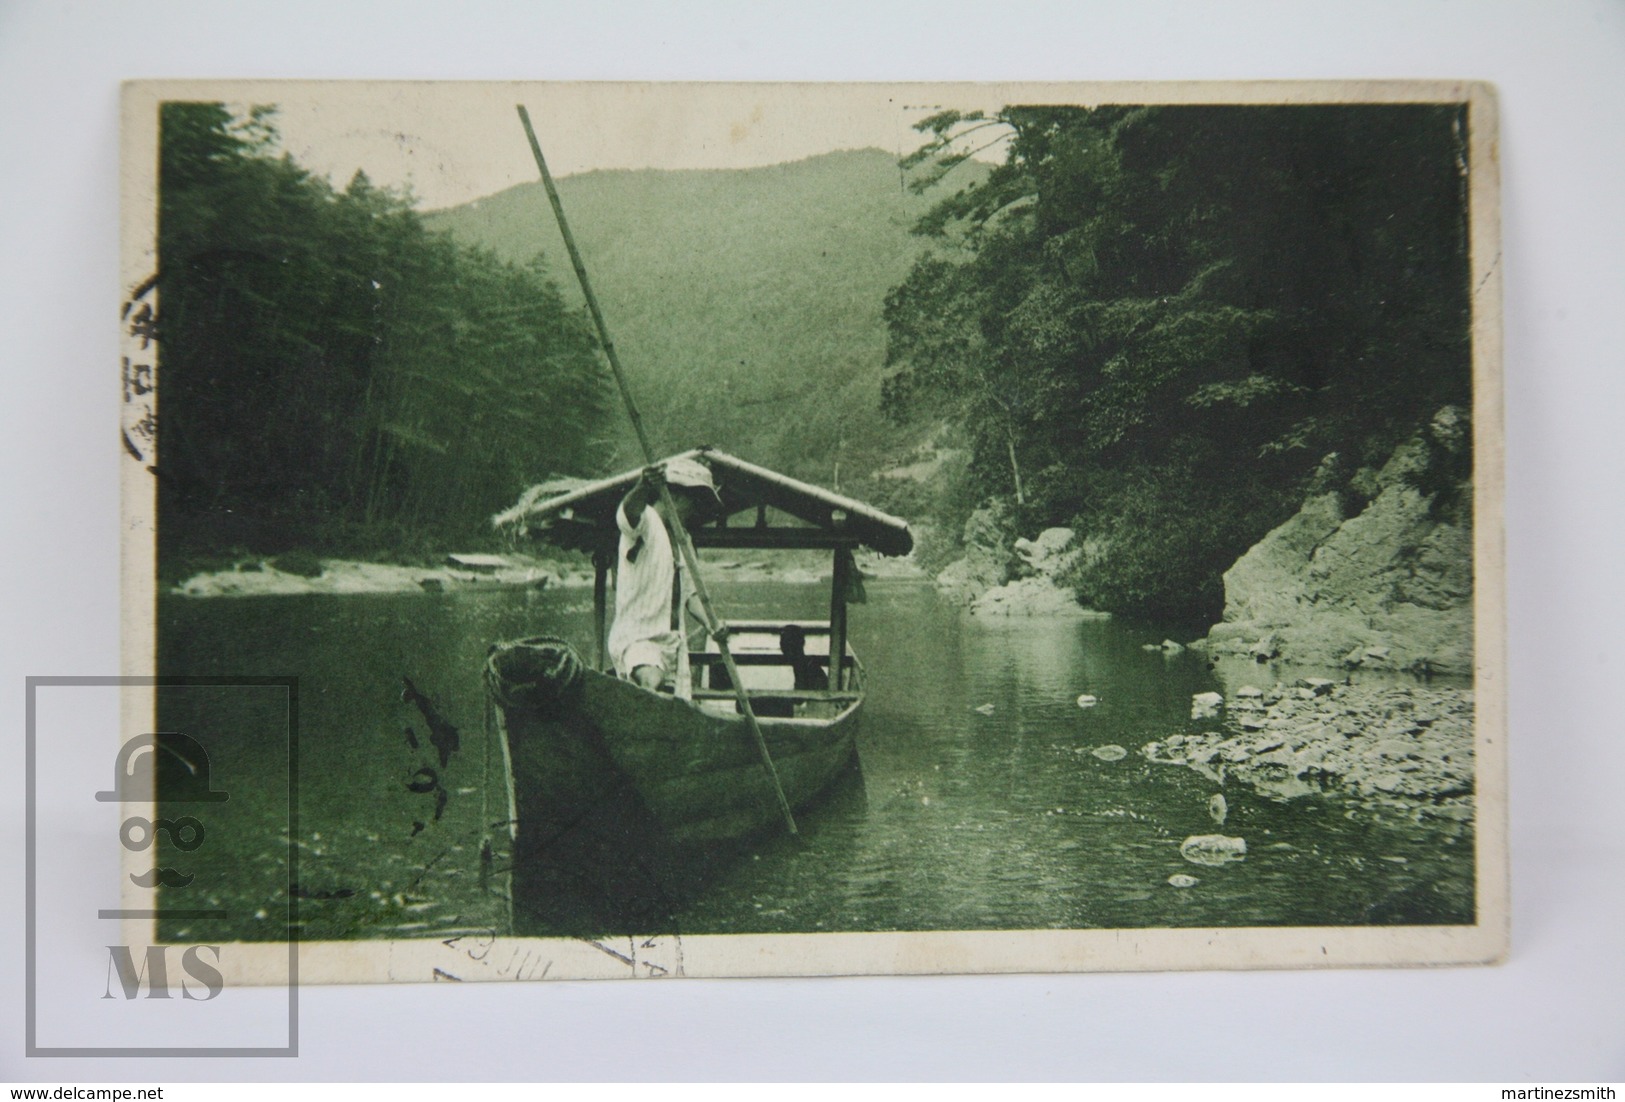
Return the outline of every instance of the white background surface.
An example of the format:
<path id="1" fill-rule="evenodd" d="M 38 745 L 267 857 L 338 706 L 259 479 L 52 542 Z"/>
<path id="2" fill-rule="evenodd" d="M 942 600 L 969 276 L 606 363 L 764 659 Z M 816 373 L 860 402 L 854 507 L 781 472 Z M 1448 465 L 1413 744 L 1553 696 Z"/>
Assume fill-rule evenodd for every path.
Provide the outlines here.
<path id="1" fill-rule="evenodd" d="M 687 1078 L 1625 1080 L 1625 735 L 1620 726 L 1625 335 L 1625 4 L 1592 2 L 1180 2 L 1036 4 L 831 2 L 817 5 L 546 3 L 84 3 L 0 1 L 0 491 L 6 586 L 0 698 L 8 715 L 4 883 L 0 999 L 0 1080 L 44 1083 L 205 1079 L 683 1079 Z M 117 671 L 117 82 L 137 77 L 831 80 L 1481 78 L 1499 86 L 1503 159 L 1514 926 L 1512 959 L 1500 968 L 1362 972 L 925 978 L 304 989 L 298 1060 L 25 1060 L 22 1055 L 23 676 Z"/>

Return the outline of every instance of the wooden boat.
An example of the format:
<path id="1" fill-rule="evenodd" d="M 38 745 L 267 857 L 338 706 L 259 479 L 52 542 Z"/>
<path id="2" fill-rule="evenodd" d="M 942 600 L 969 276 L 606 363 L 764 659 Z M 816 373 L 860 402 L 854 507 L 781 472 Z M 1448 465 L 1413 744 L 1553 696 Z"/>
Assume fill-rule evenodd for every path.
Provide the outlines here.
<path id="1" fill-rule="evenodd" d="M 606 659 L 608 605 L 618 537 L 614 510 L 641 474 L 637 469 L 593 483 L 536 486 L 495 523 L 527 538 L 590 553 L 595 564 L 594 633 L 589 649 L 550 635 L 497 644 L 489 651 L 485 680 L 510 761 L 514 831 L 513 891 L 520 908 L 574 898 L 587 922 L 668 901 L 689 877 L 685 866 L 783 826 L 777 797 L 713 640 L 688 650 L 688 678 L 680 690 L 651 692 L 615 676 Z M 855 744 L 864 700 L 864 671 L 847 642 L 847 605 L 862 595 L 853 553 L 860 547 L 899 556 L 913 547 L 907 523 L 864 504 L 708 448 L 682 453 L 708 463 L 717 479 L 723 515 L 690 531 L 696 548 L 828 549 L 834 558 L 829 620 L 757 620 L 729 623 L 729 645 L 789 807 L 800 811 L 816 802 L 856 760 Z M 805 643 L 796 648 L 786 642 L 786 629 Z M 731 523 L 743 513 L 752 523 Z"/>

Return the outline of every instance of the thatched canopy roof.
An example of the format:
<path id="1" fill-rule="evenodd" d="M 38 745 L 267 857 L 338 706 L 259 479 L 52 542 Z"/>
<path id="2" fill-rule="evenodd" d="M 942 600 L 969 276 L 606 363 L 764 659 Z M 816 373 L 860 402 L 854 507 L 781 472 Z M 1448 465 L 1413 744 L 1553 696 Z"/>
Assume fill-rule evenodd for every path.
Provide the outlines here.
<path id="1" fill-rule="evenodd" d="M 725 515 L 691 532 L 698 547 L 748 547 L 805 548 L 860 544 L 886 555 L 905 555 L 913 548 L 913 538 L 906 522 L 856 500 L 789 477 L 704 446 L 669 458 L 697 458 L 711 467 Z M 597 481 L 557 480 L 529 488 L 514 506 L 492 518 L 494 525 L 566 548 L 588 550 L 611 545 L 616 535 L 615 508 L 641 476 L 640 468 Z M 767 524 L 768 508 L 793 517 L 799 524 Z M 753 513 L 747 521 L 736 522 L 739 513 Z"/>

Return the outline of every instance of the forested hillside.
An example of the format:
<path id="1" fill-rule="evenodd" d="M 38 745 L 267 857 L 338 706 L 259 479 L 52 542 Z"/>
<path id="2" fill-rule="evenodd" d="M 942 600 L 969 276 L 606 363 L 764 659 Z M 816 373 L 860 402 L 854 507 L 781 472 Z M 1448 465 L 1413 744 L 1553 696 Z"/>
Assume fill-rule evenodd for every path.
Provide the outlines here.
<path id="1" fill-rule="evenodd" d="M 887 424 L 879 411 L 886 338 L 882 312 L 887 292 L 905 277 L 926 243 L 909 230 L 940 194 L 921 197 L 908 187 L 894 157 L 876 150 L 833 153 L 773 167 L 730 171 L 601 171 L 560 180 L 562 200 L 657 450 L 672 451 L 707 442 L 827 486 L 839 461 L 844 485 L 893 460 L 912 431 Z M 537 182 L 427 217 L 428 223 L 518 264 L 542 255 L 556 281 L 574 283 L 567 256 L 542 186 Z M 617 433 L 621 464 L 638 463 L 635 445 L 622 424 Z M 950 178 L 959 184 L 984 177 L 987 167 L 972 163 Z"/>
<path id="2" fill-rule="evenodd" d="M 1030 535 L 1049 525 L 1073 526 L 1087 547 L 1073 578 L 1080 601 L 1094 608 L 1213 622 L 1222 608 L 1221 573 L 1313 493 L 1341 495 L 1346 516 L 1357 513 L 1396 446 L 1424 431 L 1441 408 L 1471 409 L 1465 108 L 1448 104 L 1293 107 L 1008 108 L 991 118 L 945 113 L 930 122 L 918 164 L 952 160 L 964 137 L 1008 136 L 1008 159 L 982 184 L 938 204 L 918 228 L 937 244 L 888 298 L 886 409 L 900 426 L 948 417 L 974 442 L 970 484 L 957 500 L 962 513 L 991 498 L 1014 535 Z M 1437 447 L 1409 476 L 1437 509 L 1465 517 L 1471 451 Z"/>
<path id="3" fill-rule="evenodd" d="M 542 268 L 511 263 L 429 231 L 404 196 L 377 189 L 359 171 L 342 192 L 277 153 L 273 111 L 264 108 L 238 118 L 219 103 L 165 103 L 161 117 L 159 300 L 160 569 L 172 575 L 193 555 L 245 552 L 399 553 L 466 541 L 488 530 L 488 516 L 527 485 L 552 473 L 593 474 L 609 455 L 602 443 L 611 395 L 584 314 L 566 305 Z"/>
<path id="4" fill-rule="evenodd" d="M 1404 475 L 1443 522 L 1469 529 L 1471 449 L 1426 444 L 1436 422 L 1470 442 L 1471 368 L 1465 107 L 1403 104 L 1282 107 L 1010 107 L 991 117 L 946 112 L 922 125 L 922 148 L 902 164 L 879 150 L 848 151 L 747 171 L 594 171 L 559 182 L 564 203 L 657 450 L 708 444 L 902 512 L 920 527 L 926 565 L 942 565 L 972 512 L 994 546 L 1056 525 L 1075 529 L 1082 551 L 1068 580 L 1085 606 L 1212 623 L 1223 605 L 1221 575 L 1312 495 L 1335 495 L 1339 516 L 1359 515 L 1398 445 L 1423 440 Z M 596 473 L 641 463 L 539 182 L 424 216 L 359 173 L 342 192 L 277 154 L 271 114 L 236 119 L 220 104 L 167 104 L 163 113 L 160 224 L 161 550 L 367 553 L 487 539 L 487 518 L 547 475 Z M 962 151 L 1003 145 L 1005 162 L 990 168 Z"/>

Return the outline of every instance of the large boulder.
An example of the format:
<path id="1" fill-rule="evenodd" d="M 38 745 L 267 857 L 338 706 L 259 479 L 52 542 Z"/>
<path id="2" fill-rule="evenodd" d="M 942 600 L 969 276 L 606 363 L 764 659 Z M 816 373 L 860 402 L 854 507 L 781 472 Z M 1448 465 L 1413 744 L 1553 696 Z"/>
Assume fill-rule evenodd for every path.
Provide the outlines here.
<path id="1" fill-rule="evenodd" d="M 1107 614 L 1085 610 L 1064 578 L 1071 566 L 1090 548 L 1078 546 L 1074 531 L 1067 528 L 1048 528 L 1032 539 L 1018 538 L 1010 542 L 1008 508 L 1000 502 L 990 502 L 967 519 L 964 534 L 965 555 L 937 574 L 936 587 L 951 602 L 967 606 L 974 614 L 985 616 L 1032 616 L 1103 617 Z"/>
<path id="2" fill-rule="evenodd" d="M 1019 538 L 1012 544 L 1016 559 L 1012 573 L 1018 578 L 1042 577 L 1057 581 L 1073 564 L 1081 552 L 1074 548 L 1075 534 L 1071 528 L 1053 527 L 1043 531 L 1034 539 Z"/>
<path id="3" fill-rule="evenodd" d="M 975 615 L 990 616 L 1063 616 L 1085 618 L 1104 617 L 1108 614 L 1088 610 L 1081 606 L 1072 590 L 1044 577 L 1029 577 L 1016 580 L 988 590 L 972 602 L 971 610 Z"/>
<path id="4" fill-rule="evenodd" d="M 1226 572 L 1224 622 L 1211 628 L 1206 645 L 1210 651 L 1321 666 L 1356 665 L 1470 674 L 1473 655 L 1472 533 L 1469 524 L 1440 516 L 1433 496 L 1417 488 L 1437 451 L 1466 447 L 1460 415 L 1450 407 L 1439 413 L 1428 433 L 1399 447 L 1380 471 L 1362 471 L 1355 479 L 1359 489 L 1372 495 L 1363 508 L 1346 516 L 1337 493 L 1312 495 L 1299 512 L 1260 541 Z M 1268 640 L 1267 654 L 1259 652 L 1262 640 Z"/>
<path id="5" fill-rule="evenodd" d="M 1006 582 L 1010 576 L 1011 550 L 1006 531 L 1008 509 L 995 500 L 973 512 L 966 522 L 963 533 L 964 556 L 940 571 L 936 579 L 936 587 L 948 600 L 956 604 L 969 605 L 989 590 Z"/>
<path id="6" fill-rule="evenodd" d="M 1224 574 L 1225 600 L 1223 618 L 1226 623 L 1266 624 L 1288 624 L 1302 615 L 1305 571 L 1319 547 L 1325 543 L 1344 522 L 1337 493 L 1328 493 L 1309 499 L 1296 515 L 1266 535 Z"/>
<path id="7" fill-rule="evenodd" d="M 971 603 L 972 613 L 988 616 L 1105 617 L 1104 613 L 1094 612 L 1079 605 L 1074 591 L 1065 579 L 1066 573 L 1085 550 L 1079 547 L 1072 529 L 1056 527 L 1045 530 L 1034 539 L 1018 538 L 1014 543 L 1013 580 L 986 590 Z"/>

